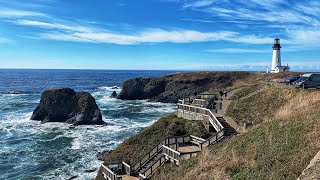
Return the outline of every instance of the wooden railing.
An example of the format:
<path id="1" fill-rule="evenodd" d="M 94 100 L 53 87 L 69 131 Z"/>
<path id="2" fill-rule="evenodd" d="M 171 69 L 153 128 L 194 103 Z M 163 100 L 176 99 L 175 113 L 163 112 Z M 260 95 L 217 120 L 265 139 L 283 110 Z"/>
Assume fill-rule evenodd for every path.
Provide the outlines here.
<path id="1" fill-rule="evenodd" d="M 122 162 L 124 170 L 125 170 L 126 174 L 131 175 L 132 171 L 131 173 L 131 169 L 130 165 L 126 164 L 128 163 Z"/>
<path id="2" fill-rule="evenodd" d="M 201 99 L 207 99 L 216 98 L 217 96 L 217 94 L 207 93 L 203 93 L 199 95 Z"/>
<path id="3" fill-rule="evenodd" d="M 209 117 L 209 121 L 215 129 L 217 133 L 218 132 L 219 132 L 224 128 L 212 112 L 208 109 L 190 105 L 182 104 L 178 104 L 178 116 L 181 117 L 191 120 L 203 120 L 203 116 L 207 116 Z"/>
<path id="4" fill-rule="evenodd" d="M 153 147 L 144 155 L 136 162 L 131 166 L 133 172 L 136 172 L 142 168 L 145 164 L 162 150 L 162 145 L 167 145 L 179 143 L 185 143 L 190 142 L 190 136 L 182 136 L 180 137 L 168 137 L 163 139 L 157 144 Z"/>
<path id="5" fill-rule="evenodd" d="M 221 132 L 216 133 L 210 137 L 204 142 L 201 144 L 201 150 L 206 147 L 214 143 L 216 143 L 224 137 L 224 130 L 219 131 Z"/>
<path id="6" fill-rule="evenodd" d="M 139 173 L 139 180 L 142 180 L 147 179 L 161 166 L 167 161 L 164 156 L 163 154 L 159 159 L 156 159 L 156 161 L 142 173 Z"/>
<path id="7" fill-rule="evenodd" d="M 206 107 L 207 103 L 207 101 L 203 99 L 194 99 L 192 104 L 200 107 Z"/>
<path id="8" fill-rule="evenodd" d="M 176 151 L 178 149 L 173 149 L 167 146 L 163 145 L 163 151 L 164 155 L 165 155 L 173 161 L 176 162 L 177 166 L 179 164 L 180 156 L 180 152 Z"/>
<path id="9" fill-rule="evenodd" d="M 102 164 L 101 167 L 101 171 L 104 176 L 104 178 L 110 180 L 108 179 L 113 180 L 121 180 L 122 178 L 120 177 L 115 173 L 107 167 L 106 166 Z"/>
<path id="10" fill-rule="evenodd" d="M 197 152 L 184 153 L 185 158 L 181 157 L 181 153 L 177 151 L 179 143 L 189 143 L 192 139 L 196 139 L 199 144 L 201 150 L 209 145 L 217 142 L 223 138 L 224 134 L 224 128 L 219 121 L 210 110 L 205 108 L 189 105 L 178 103 L 178 116 L 186 119 L 193 120 L 204 120 L 204 117 L 206 117 L 217 132 L 217 133 L 212 136 L 206 140 L 198 137 L 192 136 L 168 137 L 163 139 L 157 144 L 153 147 L 136 162 L 131 166 L 124 162 L 122 162 L 122 166 L 127 174 L 131 175 L 136 173 L 140 174 L 139 175 L 139 180 L 144 180 L 149 178 L 153 173 L 156 169 L 166 162 L 165 156 L 178 164 L 181 159 L 190 158 L 197 155 Z M 117 176 L 117 174 L 113 172 L 106 166 L 102 165 L 102 173 L 111 180 L 119 180 L 122 178 Z M 149 166 L 142 173 L 138 173 L 140 169 L 141 169 L 151 160 L 155 161 Z M 153 158 L 160 153 L 164 154 L 155 159 Z"/>

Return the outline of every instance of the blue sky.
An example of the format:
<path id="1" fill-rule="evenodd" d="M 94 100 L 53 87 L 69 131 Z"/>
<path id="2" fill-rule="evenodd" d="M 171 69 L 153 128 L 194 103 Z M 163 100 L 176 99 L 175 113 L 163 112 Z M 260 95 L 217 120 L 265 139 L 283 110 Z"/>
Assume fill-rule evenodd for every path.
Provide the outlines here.
<path id="1" fill-rule="evenodd" d="M 193 1 L 183 0 L 43 0 L 13 0 L 0 0 L 0 68 L 96 69 L 143 69 L 198 70 L 266 70 L 271 64 L 273 38 L 280 37 L 282 44 L 282 55 L 283 63 L 289 63 L 294 70 L 320 70 L 320 2 L 316 0 L 238 0 L 199 0 Z"/>

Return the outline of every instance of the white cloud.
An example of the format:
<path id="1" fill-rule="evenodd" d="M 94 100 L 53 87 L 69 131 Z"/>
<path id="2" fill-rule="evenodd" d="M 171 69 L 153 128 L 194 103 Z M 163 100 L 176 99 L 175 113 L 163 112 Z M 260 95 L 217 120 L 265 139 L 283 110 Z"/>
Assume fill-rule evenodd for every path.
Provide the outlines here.
<path id="1" fill-rule="evenodd" d="M 198 11 L 203 11 L 211 14 L 213 18 L 217 16 L 228 19 L 241 20 L 264 21 L 275 23 L 299 23 L 306 24 L 312 26 L 319 26 L 320 24 L 319 16 L 320 8 L 320 3 L 314 0 L 306 1 L 301 1 L 291 2 L 283 0 L 267 0 L 269 1 L 261 0 L 235 1 L 227 0 L 213 1 L 215 0 L 199 0 L 194 2 L 182 5 L 182 7 L 194 9 Z"/>
<path id="2" fill-rule="evenodd" d="M 203 32 L 192 30 L 185 29 L 175 30 L 153 29 L 149 29 L 131 34 L 127 34 L 108 32 L 108 29 L 103 29 L 95 28 L 91 26 L 86 26 L 76 25 L 73 23 L 66 21 L 61 21 L 64 23 L 49 22 L 20 19 L 22 20 L 10 21 L 6 21 L 13 23 L 17 25 L 26 26 L 32 26 L 40 28 L 48 29 L 48 32 L 43 33 L 42 32 L 38 38 L 54 40 L 67 41 L 85 42 L 106 43 L 126 45 L 138 44 L 145 43 L 186 43 L 203 42 L 218 41 L 226 41 L 238 43 L 251 44 L 270 44 L 274 39 L 270 37 L 264 37 L 252 35 L 242 35 L 237 32 L 227 31 Z"/>
<path id="3" fill-rule="evenodd" d="M 92 29 L 88 27 L 81 26 L 75 25 L 66 24 L 56 23 L 51 23 L 38 21 L 28 20 L 19 20 L 15 21 L 10 21 L 18 25 L 32 26 L 49 29 L 54 29 L 67 30 L 83 32 L 90 32 L 94 29 Z"/>
<path id="4" fill-rule="evenodd" d="M 30 11 L 13 10 L 11 9 L 0 9 L 0 17 L 12 18 L 23 17 L 47 17 L 47 15 L 43 13 Z"/>
<path id="5" fill-rule="evenodd" d="M 309 46 L 316 47 L 320 47 L 320 29 L 316 28 L 313 28 L 309 29 L 303 29 L 287 30 L 288 35 L 291 40 L 291 44 L 302 45 L 300 46 L 311 47 Z"/>
<path id="6" fill-rule="evenodd" d="M 197 1 L 189 3 L 185 3 L 183 7 L 186 8 L 195 8 L 208 6 L 214 3 L 216 0 L 197 0 Z"/>
<path id="7" fill-rule="evenodd" d="M 92 42 L 101 43 L 108 43 L 124 45 L 128 45 L 144 43 L 163 43 L 167 42 L 174 43 L 181 43 L 204 42 L 221 40 L 229 38 L 233 36 L 238 33 L 225 31 L 219 32 L 201 32 L 190 30 L 169 31 L 161 29 L 151 29 L 146 31 L 141 32 L 135 35 L 130 35 L 110 33 L 104 33 L 106 32 L 98 33 L 92 33 L 94 32 L 88 33 L 84 32 L 64 33 L 49 33 L 41 34 L 41 38 L 54 40 L 75 41 Z"/>
<path id="8" fill-rule="evenodd" d="M 9 43 L 11 41 L 9 39 L 0 37 L 0 43 Z"/>
<path id="9" fill-rule="evenodd" d="M 184 64 L 177 67 L 177 69 L 190 70 L 190 69 L 195 70 L 232 70 L 259 71 L 263 71 L 270 70 L 271 65 L 271 61 L 262 61 L 264 62 L 252 61 L 251 62 L 245 61 L 247 62 L 239 63 L 208 63 L 200 64 L 202 63 L 190 64 Z M 296 71 L 315 71 L 319 72 L 320 70 L 320 60 L 318 61 L 303 61 L 303 60 L 298 62 L 294 61 L 289 61 L 288 63 L 291 68 L 291 70 Z"/>
<path id="10" fill-rule="evenodd" d="M 230 48 L 226 48 L 222 49 L 217 49 L 205 50 L 208 52 L 224 53 L 269 53 L 272 51 L 268 50 L 262 50 L 250 49 L 246 49 Z"/>

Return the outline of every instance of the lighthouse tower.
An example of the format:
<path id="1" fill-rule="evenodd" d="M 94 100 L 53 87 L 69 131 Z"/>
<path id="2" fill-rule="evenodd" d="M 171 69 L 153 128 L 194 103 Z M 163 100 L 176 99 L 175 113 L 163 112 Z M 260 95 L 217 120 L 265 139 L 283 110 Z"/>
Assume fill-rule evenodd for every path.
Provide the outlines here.
<path id="1" fill-rule="evenodd" d="M 285 72 L 290 70 L 290 68 L 287 64 L 287 66 L 281 66 L 281 53 L 280 48 L 281 50 L 280 39 L 278 38 L 277 37 L 274 41 L 273 48 L 272 65 L 271 69 L 271 73 L 276 73 Z"/>

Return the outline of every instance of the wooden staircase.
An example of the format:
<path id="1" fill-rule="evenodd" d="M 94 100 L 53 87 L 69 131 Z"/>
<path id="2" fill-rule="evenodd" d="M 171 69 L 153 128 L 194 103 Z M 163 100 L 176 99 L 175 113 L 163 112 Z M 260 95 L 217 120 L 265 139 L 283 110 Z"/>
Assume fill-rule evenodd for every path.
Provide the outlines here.
<path id="1" fill-rule="evenodd" d="M 224 128 L 224 135 L 225 137 L 229 137 L 234 135 L 238 133 L 237 132 L 234 128 L 230 126 L 224 118 L 225 117 L 220 116 L 222 117 L 217 117 L 217 118 Z"/>
<path id="2" fill-rule="evenodd" d="M 139 174 L 143 174 L 149 169 L 157 162 L 162 158 L 164 158 L 164 154 L 161 152 L 160 151 L 157 155 L 150 159 L 149 159 L 148 163 L 144 165 L 138 173 Z M 164 160 L 163 162 L 165 162 Z"/>
<path id="3" fill-rule="evenodd" d="M 178 137 L 167 137 L 162 140 L 152 148 L 145 154 L 135 163 L 130 165 L 123 162 L 120 164 L 118 169 L 119 173 L 113 171 L 108 167 L 104 165 L 101 166 L 101 171 L 106 179 L 111 180 L 130 180 L 135 178 L 140 180 L 144 180 L 150 178 L 153 173 L 160 167 L 165 163 L 169 161 L 173 162 L 179 165 L 180 161 L 188 159 L 195 156 L 205 148 L 210 145 L 218 142 L 225 137 L 229 137 L 233 135 L 237 134 L 237 131 L 228 124 L 226 120 L 221 116 L 217 117 L 208 109 L 202 107 L 204 106 L 198 106 L 185 104 L 182 99 L 178 105 L 177 116 L 190 120 L 200 121 L 205 122 L 208 126 L 207 130 L 210 131 L 217 132 L 207 139 L 205 139 L 191 135 Z M 181 151 L 179 151 L 179 146 L 182 146 Z M 124 173 L 123 175 L 119 175 L 120 172 Z"/>

